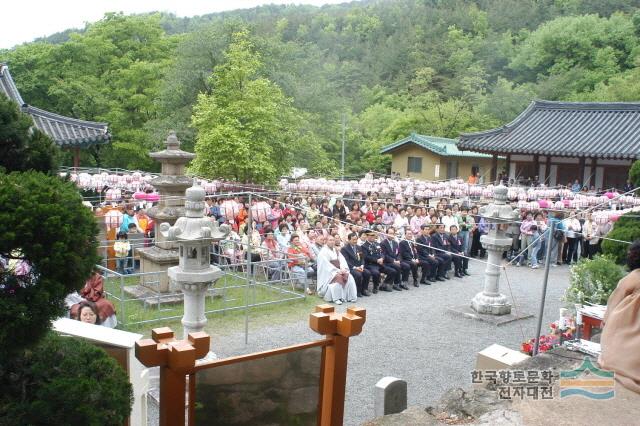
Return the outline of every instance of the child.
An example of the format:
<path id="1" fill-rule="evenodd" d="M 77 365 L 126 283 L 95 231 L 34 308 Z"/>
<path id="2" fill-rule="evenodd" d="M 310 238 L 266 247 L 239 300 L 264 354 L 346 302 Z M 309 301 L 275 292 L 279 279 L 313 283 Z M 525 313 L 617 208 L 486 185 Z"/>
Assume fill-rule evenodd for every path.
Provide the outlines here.
<path id="1" fill-rule="evenodd" d="M 114 244 L 114 248 L 116 259 L 117 271 L 121 274 L 125 274 L 129 273 L 127 266 L 128 256 L 131 249 L 131 245 L 128 241 L 128 237 L 126 232 L 120 231 L 117 235 L 117 239 Z"/>

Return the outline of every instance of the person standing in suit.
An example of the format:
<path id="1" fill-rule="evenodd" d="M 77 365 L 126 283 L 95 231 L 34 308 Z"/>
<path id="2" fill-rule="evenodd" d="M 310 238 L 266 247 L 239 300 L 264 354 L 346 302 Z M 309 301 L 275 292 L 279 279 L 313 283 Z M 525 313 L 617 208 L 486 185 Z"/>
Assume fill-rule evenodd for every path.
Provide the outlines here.
<path id="1" fill-rule="evenodd" d="M 376 239 L 376 234 L 372 231 L 367 231 L 366 236 L 367 240 L 362 246 L 365 263 L 365 268 L 370 272 L 373 283 L 373 294 L 377 293 L 380 282 L 381 273 L 386 273 L 386 278 L 382 286 L 380 286 L 380 290 L 390 292 L 391 291 L 391 286 L 395 278 L 396 270 L 384 264 L 384 258 Z"/>
<path id="2" fill-rule="evenodd" d="M 414 240 L 413 239 L 413 234 L 411 230 L 407 229 L 405 232 L 405 239 L 401 240 L 399 246 L 400 256 L 401 262 L 408 264 L 413 278 L 413 283 L 414 287 L 419 287 L 418 280 L 418 266 L 422 266 L 422 279 L 426 280 L 428 268 L 429 264 L 420 260 L 418 256 L 418 251 Z"/>
<path id="3" fill-rule="evenodd" d="M 431 244 L 434 249 L 435 253 L 434 253 L 437 258 L 441 259 L 444 264 L 444 270 L 445 274 L 441 277 L 445 279 L 450 279 L 447 272 L 451 269 L 452 261 L 452 257 L 449 251 L 449 246 L 450 246 L 448 238 L 445 232 L 445 228 L 444 224 L 438 223 L 437 225 L 436 232 L 433 233 L 431 237 Z"/>
<path id="4" fill-rule="evenodd" d="M 432 282 L 441 281 L 445 281 L 445 279 L 441 278 L 444 274 L 444 263 L 436 257 L 431 246 L 430 226 L 425 224 L 421 226 L 421 235 L 416 239 L 416 243 L 418 251 L 418 258 L 423 262 L 429 265 L 428 269 L 429 271 L 428 275 L 423 275 L 421 282 L 428 285 Z"/>
<path id="5" fill-rule="evenodd" d="M 370 296 L 371 294 L 368 290 L 369 282 L 371 278 L 371 274 L 364 266 L 364 255 L 361 247 L 357 245 L 358 239 L 358 235 L 355 233 L 351 233 L 347 236 L 349 242 L 342 247 L 341 252 L 347 263 L 351 274 L 354 278 L 356 283 L 358 297 L 365 296 Z"/>
<path id="6" fill-rule="evenodd" d="M 455 272 L 455 277 L 462 278 L 466 275 L 471 275 L 467 272 L 468 264 L 468 259 L 464 256 L 465 244 L 464 240 L 459 233 L 456 225 L 451 225 L 450 229 L 450 233 L 448 237 L 449 241 L 450 252 L 452 253 L 452 260 L 454 264 Z"/>
<path id="7" fill-rule="evenodd" d="M 399 252 L 399 244 L 395 238 L 395 228 L 389 227 L 387 230 L 387 238 L 381 242 L 380 246 L 384 257 L 384 263 L 395 270 L 396 272 L 393 288 L 395 290 L 409 290 L 408 283 L 408 278 L 410 270 L 410 267 L 407 263 L 401 262 Z"/>

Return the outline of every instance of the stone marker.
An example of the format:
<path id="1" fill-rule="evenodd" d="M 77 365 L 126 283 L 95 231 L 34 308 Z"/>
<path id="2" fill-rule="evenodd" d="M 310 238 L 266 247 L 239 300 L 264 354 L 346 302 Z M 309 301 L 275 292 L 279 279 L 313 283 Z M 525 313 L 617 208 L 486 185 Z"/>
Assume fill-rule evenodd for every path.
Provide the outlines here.
<path id="1" fill-rule="evenodd" d="M 403 411 L 407 408 L 407 382 L 403 380 L 393 377 L 384 377 L 377 382 L 375 386 L 375 416 L 378 417 L 385 415 L 399 413 Z"/>

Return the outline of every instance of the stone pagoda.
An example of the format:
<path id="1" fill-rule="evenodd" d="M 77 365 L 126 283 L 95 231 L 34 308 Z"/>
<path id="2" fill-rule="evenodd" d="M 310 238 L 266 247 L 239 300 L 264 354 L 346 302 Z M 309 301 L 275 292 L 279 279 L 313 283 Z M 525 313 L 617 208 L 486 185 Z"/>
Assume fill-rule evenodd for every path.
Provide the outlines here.
<path id="1" fill-rule="evenodd" d="M 186 190 L 186 199 L 184 203 L 186 215 L 178 219 L 173 226 L 166 222 L 159 225 L 159 230 L 165 242 L 177 245 L 179 261 L 177 266 L 170 267 L 167 272 L 171 282 L 179 287 L 184 295 L 184 315 L 182 319 L 185 339 L 191 333 L 202 331 L 207 320 L 205 314 L 205 298 L 207 289 L 222 275 L 222 271 L 217 267 L 210 264 L 210 249 L 212 242 L 221 240 L 229 234 L 230 230 L 229 225 L 221 225 L 204 217 L 205 201 L 205 192 L 203 188 L 196 185 L 194 180 L 194 185 Z"/>
<path id="2" fill-rule="evenodd" d="M 479 314 L 500 315 L 510 314 L 512 306 L 504 295 L 499 292 L 500 266 L 502 262 L 502 253 L 511 247 L 513 232 L 518 232 L 513 229 L 513 222 L 519 220 L 519 214 L 517 209 L 513 209 L 507 202 L 507 187 L 500 185 L 494 189 L 494 203 L 481 207 L 479 212 L 491 226 L 487 234 L 481 236 L 480 241 L 483 247 L 487 250 L 488 256 L 484 282 L 484 289 L 471 300 L 471 308 Z"/>
<path id="3" fill-rule="evenodd" d="M 155 246 L 143 248 L 137 250 L 140 256 L 141 273 L 163 272 L 179 263 L 178 249 L 175 241 L 167 241 L 165 237 L 159 230 L 159 223 L 166 223 L 170 226 L 176 223 L 179 217 L 184 216 L 185 212 L 183 199 L 186 189 L 192 185 L 192 179 L 185 175 L 186 164 L 194 158 L 195 154 L 180 150 L 180 143 L 174 131 L 170 131 L 165 143 L 167 149 L 149 154 L 153 159 L 160 162 L 162 167 L 161 174 L 150 182 L 158 192 L 160 196 L 160 202 L 146 212 L 155 221 Z M 163 293 L 178 290 L 175 288 L 171 288 L 168 275 L 162 274 L 142 275 L 142 285 L 152 287 L 154 291 L 159 291 Z M 153 282 L 153 286 L 149 283 Z"/>

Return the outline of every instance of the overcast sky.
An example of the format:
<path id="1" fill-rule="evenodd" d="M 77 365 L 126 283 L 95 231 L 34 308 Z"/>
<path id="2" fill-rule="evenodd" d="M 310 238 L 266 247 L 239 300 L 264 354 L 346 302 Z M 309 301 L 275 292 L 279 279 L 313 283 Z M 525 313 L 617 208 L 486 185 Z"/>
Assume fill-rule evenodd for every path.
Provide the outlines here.
<path id="1" fill-rule="evenodd" d="M 273 0 L 269 1 L 251 0 L 38 0 L 7 0 L 3 6 L 0 15 L 0 48 L 9 48 L 22 43 L 31 41 L 36 38 L 53 34 L 69 28 L 83 28 L 86 22 L 94 22 L 98 20 L 107 12 L 141 13 L 155 11 L 163 11 L 170 12 L 182 17 L 238 9 L 244 9 L 266 4 L 310 4 L 318 6 L 325 4 L 343 3 L 349 0 Z"/>

